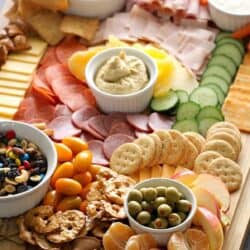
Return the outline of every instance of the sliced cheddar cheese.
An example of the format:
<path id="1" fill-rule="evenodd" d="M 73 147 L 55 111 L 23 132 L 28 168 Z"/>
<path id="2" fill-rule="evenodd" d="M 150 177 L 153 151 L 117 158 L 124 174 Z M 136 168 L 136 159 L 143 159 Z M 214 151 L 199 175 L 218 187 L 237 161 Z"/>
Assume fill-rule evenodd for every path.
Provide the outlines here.
<path id="1" fill-rule="evenodd" d="M 1 68 L 2 71 L 18 73 L 27 75 L 31 75 L 35 70 L 37 66 L 36 64 L 27 63 L 21 62 L 10 60 L 8 59 L 4 65 Z"/>
<path id="2" fill-rule="evenodd" d="M 8 55 L 8 59 L 15 61 L 23 62 L 27 63 L 31 63 L 35 64 L 39 63 L 41 56 L 36 56 L 20 53 L 11 53 Z"/>
<path id="3" fill-rule="evenodd" d="M 21 97 L 8 96 L 0 94 L 0 107 L 7 107 L 14 108 L 18 108 L 19 105 L 23 98 Z"/>
<path id="4" fill-rule="evenodd" d="M 22 97 L 24 96 L 26 91 L 24 90 L 17 89 L 2 87 L 0 85 L 0 93 L 5 95 L 16 96 Z"/>
<path id="5" fill-rule="evenodd" d="M 45 51 L 47 47 L 47 43 L 44 41 L 38 38 L 33 37 L 29 37 L 31 38 L 28 38 L 28 43 L 30 44 L 31 48 L 31 49 L 24 51 L 23 54 L 25 54 L 35 56 L 41 56 Z"/>
<path id="6" fill-rule="evenodd" d="M 162 174 L 162 167 L 159 165 L 155 165 L 157 166 L 153 166 L 151 169 L 151 178 L 160 178 Z"/>
<path id="7" fill-rule="evenodd" d="M 0 80 L 0 88 L 8 88 L 21 90 L 25 90 L 29 87 L 29 83 L 21 82 L 12 81 L 4 80 Z"/>
<path id="8" fill-rule="evenodd" d="M 169 178 L 173 176 L 175 171 L 175 167 L 169 166 L 165 164 L 163 165 L 162 174 L 162 178 Z"/>
<path id="9" fill-rule="evenodd" d="M 0 80 L 7 80 L 11 81 L 24 82 L 26 83 L 30 81 L 31 77 L 31 75 L 17 74 L 18 73 L 9 72 L 1 70 L 0 73 Z"/>
<path id="10" fill-rule="evenodd" d="M 2 118 L 6 118 L 10 119 L 13 118 L 13 117 L 17 110 L 16 108 L 4 107 L 0 106 L 0 119 Z"/>
<path id="11" fill-rule="evenodd" d="M 145 169 L 141 169 L 140 172 L 139 177 L 140 181 L 147 180 L 145 179 L 150 179 L 151 177 L 151 169 L 149 168 L 143 168 Z"/>

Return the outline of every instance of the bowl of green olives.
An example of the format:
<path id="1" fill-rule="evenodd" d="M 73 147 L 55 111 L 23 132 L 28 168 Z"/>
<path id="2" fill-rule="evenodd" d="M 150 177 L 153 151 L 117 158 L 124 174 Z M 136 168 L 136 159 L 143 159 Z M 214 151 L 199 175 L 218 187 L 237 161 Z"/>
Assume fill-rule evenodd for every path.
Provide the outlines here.
<path id="1" fill-rule="evenodd" d="M 172 233 L 185 231 L 191 224 L 196 211 L 197 205 L 196 199 L 192 191 L 181 183 L 171 179 L 163 178 L 152 178 L 139 183 L 127 194 L 124 204 L 124 208 L 128 218 L 131 227 L 138 233 L 150 233 L 155 239 L 160 246 L 166 246 L 168 240 Z"/>

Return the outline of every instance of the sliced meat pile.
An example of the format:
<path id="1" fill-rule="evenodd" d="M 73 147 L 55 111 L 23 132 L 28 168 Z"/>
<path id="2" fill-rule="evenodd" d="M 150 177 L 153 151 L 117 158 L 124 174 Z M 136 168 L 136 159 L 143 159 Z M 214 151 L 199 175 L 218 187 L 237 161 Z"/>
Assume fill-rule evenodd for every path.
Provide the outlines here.
<path id="1" fill-rule="evenodd" d="M 101 26 L 92 44 L 97 44 L 109 39 L 110 34 L 122 40 L 134 42 L 134 41 L 141 40 L 155 43 L 166 50 L 177 58 L 186 66 L 192 70 L 198 76 L 202 74 L 205 66 L 211 53 L 215 46 L 214 41 L 218 30 L 210 28 L 208 28 L 206 20 L 198 20 L 187 18 L 183 18 L 176 24 L 170 21 L 161 21 L 149 12 L 135 5 L 134 5 L 130 12 L 118 13 L 102 22 Z M 190 8 L 190 12 L 195 7 L 191 3 Z M 153 2 L 151 1 L 145 1 L 146 2 Z"/>

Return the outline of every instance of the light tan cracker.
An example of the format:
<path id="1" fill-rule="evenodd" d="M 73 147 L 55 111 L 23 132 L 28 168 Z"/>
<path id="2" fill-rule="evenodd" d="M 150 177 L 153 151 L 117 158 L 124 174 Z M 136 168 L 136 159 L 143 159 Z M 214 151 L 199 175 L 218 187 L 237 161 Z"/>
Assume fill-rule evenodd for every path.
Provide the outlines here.
<path id="1" fill-rule="evenodd" d="M 193 132 L 188 132 L 184 133 L 184 136 L 190 141 L 194 144 L 199 153 L 201 153 L 203 151 L 206 141 L 204 137 L 197 133 Z"/>
<path id="2" fill-rule="evenodd" d="M 158 164 L 160 160 L 162 149 L 162 144 L 160 139 L 158 135 L 154 133 L 153 133 L 149 135 L 154 141 L 155 142 L 155 146 L 154 159 L 153 159 L 151 164 L 150 165 L 150 166 L 154 166 Z"/>

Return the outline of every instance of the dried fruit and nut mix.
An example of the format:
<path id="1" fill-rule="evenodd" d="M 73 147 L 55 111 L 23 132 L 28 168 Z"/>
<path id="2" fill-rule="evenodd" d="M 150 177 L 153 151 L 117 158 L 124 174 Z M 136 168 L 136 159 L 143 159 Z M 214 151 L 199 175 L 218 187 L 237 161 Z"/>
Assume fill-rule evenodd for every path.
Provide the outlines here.
<path id="1" fill-rule="evenodd" d="M 22 138 L 18 138 L 14 130 L 9 130 L 4 133 L 0 133 L 0 196 L 2 196 L 21 193 L 26 191 L 37 185 L 44 177 L 46 173 L 47 169 L 47 161 L 45 157 L 42 153 L 37 145 L 32 142 Z"/>

